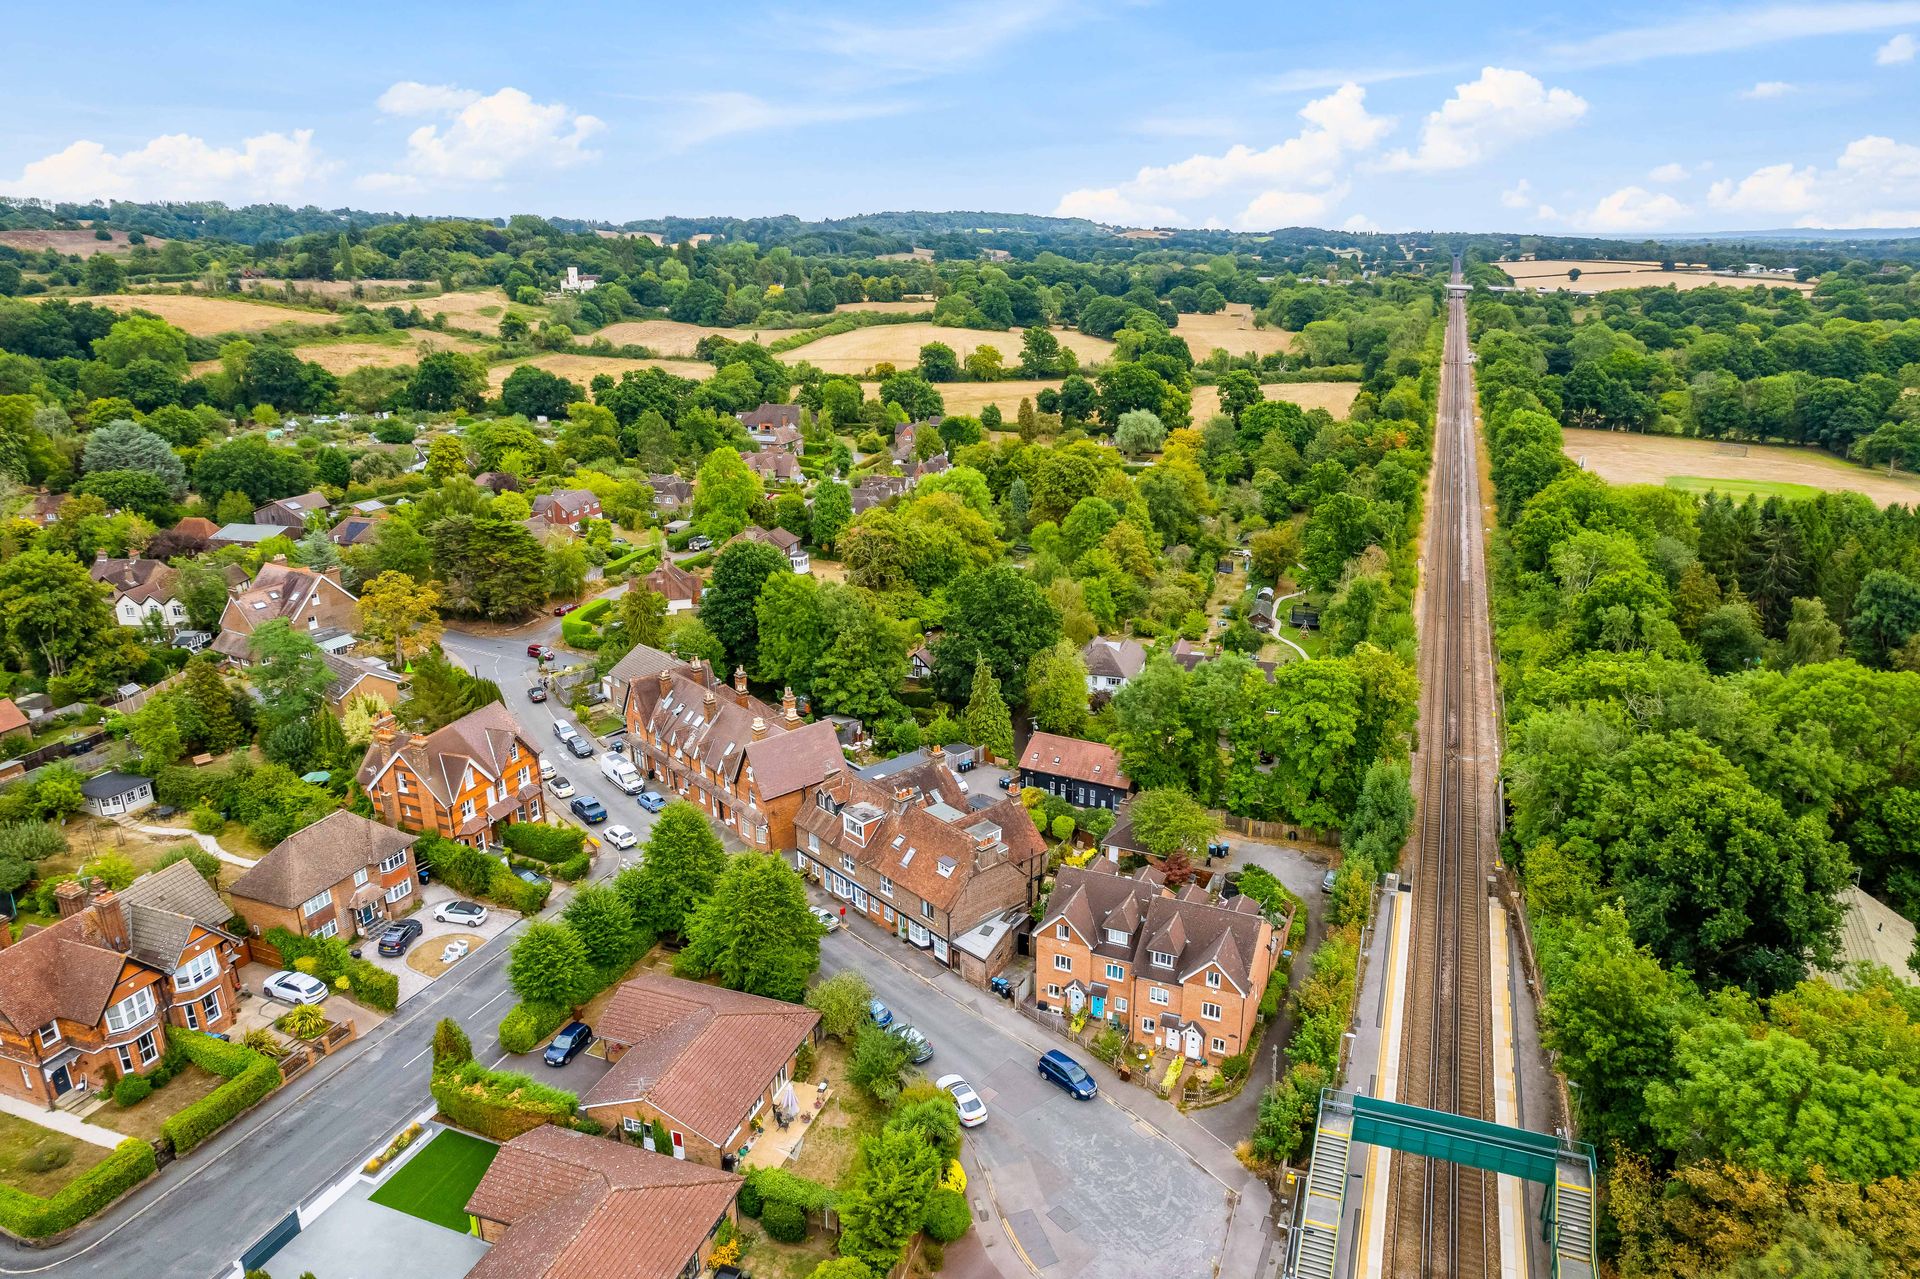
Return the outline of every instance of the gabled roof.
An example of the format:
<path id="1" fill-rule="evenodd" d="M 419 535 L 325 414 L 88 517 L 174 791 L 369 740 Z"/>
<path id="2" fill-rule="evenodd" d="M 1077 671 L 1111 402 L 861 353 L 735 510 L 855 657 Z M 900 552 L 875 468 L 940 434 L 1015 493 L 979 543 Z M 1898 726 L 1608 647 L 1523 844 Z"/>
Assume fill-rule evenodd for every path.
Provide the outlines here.
<path id="1" fill-rule="evenodd" d="M 465 1207 L 471 1215 L 507 1225 L 505 1233 L 469 1272 L 466 1279 L 676 1279 L 737 1195 L 742 1178 L 736 1174 L 546 1124 L 518 1136 L 501 1147 Z"/>
<path id="2" fill-rule="evenodd" d="M 1110 862 L 1099 859 L 1085 868 L 1063 867 L 1057 874 L 1048 912 L 1037 935 L 1043 938 L 1063 919 L 1100 949 L 1123 954 L 1104 941 L 1106 928 L 1128 932 L 1130 941 L 1124 956 L 1133 960 L 1139 973 L 1169 972 L 1147 966 L 1152 951 L 1173 955 L 1175 963 L 1168 980 L 1183 982 L 1215 965 L 1241 993 L 1253 993 L 1255 963 L 1271 931 L 1256 902 L 1243 897 L 1215 903 L 1193 885 L 1176 896 L 1167 894 L 1161 874 L 1147 866 L 1132 876 L 1119 875 Z"/>
<path id="3" fill-rule="evenodd" d="M 118 896 L 128 914 L 130 951 L 139 961 L 164 972 L 179 967 L 179 959 L 198 926 L 225 936 L 233 913 L 191 863 L 183 860 L 138 878 Z"/>
<path id="4" fill-rule="evenodd" d="M 643 579 L 644 586 L 671 601 L 685 599 L 698 601 L 702 593 L 702 581 L 697 575 L 686 570 L 671 561 L 664 561 Z"/>
<path id="5" fill-rule="evenodd" d="M 235 543 L 258 543 L 274 537 L 287 535 L 288 530 L 285 526 L 245 522 L 236 522 L 220 526 L 213 534 L 211 540 Z"/>
<path id="6" fill-rule="evenodd" d="M 27 932 L 20 940 L 0 951 L 0 1016 L 19 1033 L 27 1034 L 58 1017 L 89 1027 L 98 1023 L 125 968 L 128 956 L 105 945 L 94 907 L 90 907 L 44 928 Z"/>
<path id="7" fill-rule="evenodd" d="M 556 509 L 570 515 L 587 510 L 598 502 L 597 496 L 589 489 L 563 489 L 536 497 L 532 504 L 533 511 L 542 514 Z"/>
<path id="8" fill-rule="evenodd" d="M 601 1017 L 598 1032 L 620 1055 L 606 1075 L 581 1100 L 585 1109 L 642 1099 L 717 1146 L 729 1143 L 754 1103 L 816 1025 L 820 1016 L 810 1008 L 655 974 L 642 974 L 620 985 Z"/>
<path id="9" fill-rule="evenodd" d="M 392 828 L 345 810 L 337 810 L 288 837 L 234 882 L 229 891 L 236 897 L 286 907 L 296 907 L 325 890 L 413 844 L 419 836 Z"/>
<path id="10" fill-rule="evenodd" d="M 1132 784 L 1124 772 L 1117 752 L 1103 744 L 1043 732 L 1033 734 L 1020 761 L 1022 768 L 1083 781 L 1127 789 Z"/>
<path id="11" fill-rule="evenodd" d="M 1089 675 L 1128 680 L 1140 674 L 1146 662 L 1146 651 L 1138 642 L 1127 638 L 1095 637 L 1082 648 L 1081 655 Z"/>
<path id="12" fill-rule="evenodd" d="M 256 509 L 256 519 L 262 512 L 277 509 L 286 513 L 303 517 L 308 513 L 327 510 L 329 506 L 326 496 L 318 491 L 310 491 L 302 494 L 269 502 Z"/>
<path id="13" fill-rule="evenodd" d="M 775 733 L 746 745 L 747 758 L 755 789 L 762 800 L 795 792 L 822 781 L 831 770 L 843 767 L 845 760 L 834 726 L 824 721 L 816 721 L 788 731 Z"/>
<path id="14" fill-rule="evenodd" d="M 800 544 L 800 537 L 783 528 L 768 529 L 755 525 L 747 528 L 739 535 L 742 539 L 762 542 L 775 547 L 784 553 L 791 554 Z"/>
<path id="15" fill-rule="evenodd" d="M 763 403 L 758 408 L 738 415 L 742 424 L 750 429 L 782 426 L 795 427 L 800 423 L 801 406 L 794 404 L 781 404 Z"/>
<path id="16" fill-rule="evenodd" d="M 413 772 L 443 806 L 451 806 L 459 790 L 459 781 L 467 764 L 471 764 L 490 780 L 502 780 L 510 769 L 509 753 L 517 740 L 529 754 L 538 754 L 524 739 L 510 712 L 499 702 L 492 702 L 425 736 L 397 736 L 390 741 L 375 740 L 370 746 L 356 777 L 362 787 L 369 790 L 396 758 L 405 758 Z"/>
<path id="17" fill-rule="evenodd" d="M 86 797 L 97 799 L 111 799 L 134 792 L 142 786 L 151 784 L 151 778 L 117 771 L 109 771 L 82 781 L 81 790 Z"/>
<path id="18" fill-rule="evenodd" d="M 15 732 L 30 727 L 29 719 L 12 698 L 0 698 L 0 734 Z"/>
<path id="19" fill-rule="evenodd" d="M 800 726 L 797 715 L 790 721 L 781 710 L 718 681 L 704 662 L 681 662 L 653 649 L 635 646 L 610 673 L 616 684 L 624 680 L 623 710 L 643 723 L 666 751 L 680 750 L 688 760 L 715 771 L 725 786 L 734 789 L 750 745 L 755 739 L 754 722 L 759 721 L 763 735 L 781 734 Z"/>
<path id="20" fill-rule="evenodd" d="M 374 665 L 368 660 L 350 659 L 322 650 L 322 661 L 333 677 L 326 692 L 327 699 L 337 704 L 351 696 L 355 687 L 364 680 L 374 678 L 399 682 L 403 677 L 383 665 Z"/>

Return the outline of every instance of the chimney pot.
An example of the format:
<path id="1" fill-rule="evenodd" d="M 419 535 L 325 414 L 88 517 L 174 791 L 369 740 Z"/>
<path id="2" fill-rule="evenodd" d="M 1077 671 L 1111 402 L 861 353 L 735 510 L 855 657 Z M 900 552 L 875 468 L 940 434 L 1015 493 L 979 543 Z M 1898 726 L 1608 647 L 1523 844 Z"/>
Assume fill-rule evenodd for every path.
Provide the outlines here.
<path id="1" fill-rule="evenodd" d="M 56 886 L 55 895 L 59 917 L 64 919 L 76 914 L 86 906 L 88 896 L 86 888 L 77 881 L 65 881 Z"/>
<path id="2" fill-rule="evenodd" d="M 670 693 L 672 676 L 670 670 L 661 670 L 658 675 L 659 694 L 663 697 Z"/>
<path id="3" fill-rule="evenodd" d="M 113 891 L 105 887 L 97 878 L 94 882 L 98 887 L 92 903 L 94 919 L 102 939 L 112 950 L 127 952 L 129 941 L 125 908 Z"/>
<path id="4" fill-rule="evenodd" d="M 752 722 L 752 740 L 757 741 L 762 740 L 767 734 L 767 726 L 763 718 L 756 716 Z"/>
<path id="5" fill-rule="evenodd" d="M 791 688 L 787 687 L 783 691 L 783 714 L 785 719 L 790 726 L 798 721 L 797 699 Z"/>
<path id="6" fill-rule="evenodd" d="M 708 688 L 703 697 L 703 708 L 710 713 L 717 704 L 717 699 L 716 695 L 712 689 Z"/>

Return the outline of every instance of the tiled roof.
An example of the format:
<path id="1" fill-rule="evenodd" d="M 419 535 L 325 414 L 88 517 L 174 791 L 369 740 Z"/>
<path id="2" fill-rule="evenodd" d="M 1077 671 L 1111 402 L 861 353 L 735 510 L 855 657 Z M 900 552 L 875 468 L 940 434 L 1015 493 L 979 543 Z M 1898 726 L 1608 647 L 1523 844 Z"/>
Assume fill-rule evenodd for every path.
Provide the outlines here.
<path id="1" fill-rule="evenodd" d="M 702 582 L 699 577 L 670 561 L 665 561 L 643 579 L 643 583 L 648 589 L 660 594 L 670 601 L 684 599 L 699 601 L 702 591 Z"/>
<path id="2" fill-rule="evenodd" d="M 257 509 L 255 515 L 258 520 L 262 513 L 276 510 L 303 518 L 308 513 L 327 510 L 329 504 L 324 494 L 317 491 L 310 491 L 299 495 L 270 502 Z"/>
<path id="3" fill-rule="evenodd" d="M 627 1045 L 609 1071 L 581 1100 L 586 1109 L 642 1099 L 716 1145 L 729 1144 L 754 1103 L 818 1022 L 818 1014 L 802 1006 L 664 976 L 645 973 L 622 984 L 601 1016 L 598 1031 L 614 1048 Z"/>
<path id="4" fill-rule="evenodd" d="M 182 519 L 174 526 L 172 531 L 183 535 L 209 539 L 213 537 L 218 530 L 218 526 L 212 521 L 204 517 L 195 516 Z"/>
<path id="5" fill-rule="evenodd" d="M 10 733 L 29 727 L 30 722 L 25 714 L 11 698 L 0 698 L 0 734 Z"/>
<path id="6" fill-rule="evenodd" d="M 230 886 L 232 896 L 292 908 L 348 878 L 356 871 L 374 865 L 413 843 L 419 836 L 389 827 L 345 810 L 338 810 L 286 838 Z"/>
<path id="7" fill-rule="evenodd" d="M 818 721 L 784 732 L 777 732 L 747 745 L 747 761 L 753 775 L 753 785 L 762 799 L 789 794 L 820 782 L 834 769 L 844 767 L 845 761 L 834 726 L 824 721 Z"/>
<path id="8" fill-rule="evenodd" d="M 459 789 L 459 781 L 469 761 L 490 779 L 500 782 L 510 770 L 509 754 L 516 741 L 523 743 L 523 753 L 538 755 L 529 742 L 525 742 L 510 712 L 498 701 L 471 712 L 419 740 L 403 735 L 389 742 L 373 741 L 356 776 L 363 789 L 368 789 L 396 756 L 405 757 L 417 777 L 442 804 L 450 807 Z"/>
<path id="9" fill-rule="evenodd" d="M 802 406 L 795 404 L 780 404 L 764 403 L 757 408 L 739 415 L 739 419 L 747 428 L 768 428 L 781 426 L 794 427 L 798 425 Z"/>
<path id="10" fill-rule="evenodd" d="M 785 553 L 790 553 L 801 544 L 798 536 L 783 528 L 767 529 L 756 525 L 747 527 L 740 535 L 743 539 L 762 542 L 775 547 Z"/>
<path id="11" fill-rule="evenodd" d="M 1125 789 L 1131 784 L 1124 772 L 1117 752 L 1103 744 L 1046 733 L 1034 733 L 1030 739 L 1020 761 L 1023 768 L 1082 781 L 1098 783 Z"/>
<path id="12" fill-rule="evenodd" d="M 733 789 L 753 738 L 753 722 L 758 718 L 765 732 L 772 735 L 794 728 L 776 708 L 719 683 L 704 662 L 677 662 L 649 648 L 642 654 L 638 646 L 612 672 L 617 681 L 622 667 L 632 663 L 631 669 L 651 668 L 653 678 L 628 678 L 625 687 L 626 706 L 632 707 L 664 751 L 680 750 L 688 760 L 715 771 L 725 786 Z M 667 689 L 662 693 L 659 675 L 667 675 Z"/>
<path id="13" fill-rule="evenodd" d="M 1124 638 L 1095 637 L 1080 651 L 1089 675 L 1129 680 L 1140 673 L 1146 663 L 1146 650 L 1136 641 Z"/>
<path id="14" fill-rule="evenodd" d="M 0 952 L 0 1016 L 20 1034 L 29 1033 L 57 1017 L 90 1026 L 100 1021 L 128 957 L 104 944 L 95 908 L 90 908 L 29 933 Z"/>
<path id="15" fill-rule="evenodd" d="M 112 558 L 101 555 L 96 557 L 89 571 L 93 580 L 108 583 L 114 590 L 115 598 L 130 597 L 140 604 L 152 599 L 164 601 L 175 596 L 177 573 L 162 561 L 143 558 Z"/>
<path id="16" fill-rule="evenodd" d="M 1268 927 L 1256 903 L 1244 897 L 1216 904 L 1195 887 L 1175 896 L 1166 894 L 1160 874 L 1149 866 L 1131 876 L 1118 875 L 1111 863 L 1098 859 L 1086 868 L 1062 867 L 1057 873 L 1047 915 L 1036 935 L 1047 937 L 1062 919 L 1098 950 L 1108 946 L 1104 935 L 1109 928 L 1129 933 L 1128 956 L 1140 972 L 1148 972 L 1149 951 L 1174 955 L 1175 963 L 1168 980 L 1183 981 L 1214 964 L 1244 993 L 1259 994 L 1252 990 L 1254 970 Z"/>
<path id="17" fill-rule="evenodd" d="M 737 1195 L 741 1176 L 616 1142 L 548 1125 L 527 1132 L 502 1146 L 465 1207 L 472 1215 L 508 1226 L 503 1236 L 469 1272 L 467 1279 L 676 1279 Z"/>
<path id="18" fill-rule="evenodd" d="M 397 682 L 403 678 L 384 665 L 374 665 L 372 660 L 347 658 L 322 650 L 322 661 L 333 677 L 326 693 L 328 699 L 337 703 L 348 697 L 359 683 L 368 678 L 382 678 Z"/>

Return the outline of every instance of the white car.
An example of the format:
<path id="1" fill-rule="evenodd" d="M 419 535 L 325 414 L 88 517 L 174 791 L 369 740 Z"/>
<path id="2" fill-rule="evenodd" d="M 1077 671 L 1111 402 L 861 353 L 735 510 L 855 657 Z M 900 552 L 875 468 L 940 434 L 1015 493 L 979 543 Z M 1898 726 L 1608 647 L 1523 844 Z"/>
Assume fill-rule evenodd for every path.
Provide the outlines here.
<path id="1" fill-rule="evenodd" d="M 634 847 L 637 842 L 637 837 L 631 829 L 623 825 L 613 825 L 606 828 L 602 836 L 608 844 L 617 849 L 624 850 Z"/>
<path id="2" fill-rule="evenodd" d="M 809 912 L 821 925 L 826 932 L 830 933 L 839 929 L 843 924 L 834 912 L 825 908 L 816 906 L 809 908 Z"/>
<path id="3" fill-rule="evenodd" d="M 987 1110 L 983 1102 L 967 1082 L 959 1074 L 949 1074 L 937 1080 L 936 1086 L 952 1095 L 958 1107 L 960 1125 L 964 1127 L 978 1126 L 987 1120 Z"/>
<path id="4" fill-rule="evenodd" d="M 269 975 L 262 983 L 262 994 L 268 998 L 295 1005 L 321 1003 L 328 997 L 329 990 L 325 983 L 310 975 L 291 970 L 280 970 Z"/>
<path id="5" fill-rule="evenodd" d="M 547 783 L 549 789 L 555 797 L 564 799 L 573 796 L 575 788 L 569 779 L 557 774 L 550 774 Z"/>
<path id="6" fill-rule="evenodd" d="M 463 900 L 454 900 L 439 904 L 432 913 L 435 921 L 471 927 L 484 925 L 488 917 L 488 909 L 479 903 Z"/>

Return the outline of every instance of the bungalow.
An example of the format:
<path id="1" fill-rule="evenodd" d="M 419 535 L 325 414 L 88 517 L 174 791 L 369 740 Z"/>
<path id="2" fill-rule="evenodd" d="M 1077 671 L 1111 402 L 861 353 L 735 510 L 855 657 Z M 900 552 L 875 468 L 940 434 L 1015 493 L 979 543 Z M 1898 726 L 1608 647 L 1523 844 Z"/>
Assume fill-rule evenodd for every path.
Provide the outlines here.
<path id="1" fill-rule="evenodd" d="M 602 517 L 603 513 L 599 498 L 592 491 L 583 489 L 565 489 L 535 497 L 531 505 L 532 515 L 546 519 L 552 525 L 563 525 L 577 532 L 585 519 Z"/>
<path id="2" fill-rule="evenodd" d="M 323 629 L 349 633 L 358 629 L 358 599 L 342 585 L 338 566 L 320 572 L 289 564 L 280 556 L 261 566 L 251 585 L 230 597 L 221 616 L 220 633 L 212 648 L 232 660 L 243 664 L 251 661 L 248 639 L 257 627 L 276 618 L 287 621 L 292 628 L 316 638 Z"/>
<path id="3" fill-rule="evenodd" d="M 336 546 L 345 547 L 368 544 L 374 541 L 380 528 L 381 517 L 354 515 L 342 520 L 329 531 L 328 537 Z"/>
<path id="4" fill-rule="evenodd" d="M 143 558 L 112 558 L 98 551 L 89 573 L 94 581 L 107 583 L 112 589 L 114 617 L 122 626 L 141 627 L 148 616 L 158 616 L 169 634 L 187 623 L 187 612 L 179 594 L 177 572 L 163 561 Z"/>
<path id="5" fill-rule="evenodd" d="M 749 527 L 740 534 L 741 539 L 761 542 L 773 546 L 787 556 L 793 572 L 803 574 L 810 573 L 810 557 L 799 537 L 790 531 L 783 528 L 767 529 L 757 525 Z"/>
<path id="6" fill-rule="evenodd" d="M 371 934 L 378 922 L 397 916 L 411 906 L 417 870 L 411 850 L 418 836 L 386 826 L 346 810 L 337 810 L 285 839 L 238 878 L 229 889 L 235 912 L 245 918 L 254 937 L 274 927 L 317 938 Z"/>
<path id="7" fill-rule="evenodd" d="M 686 570 L 670 560 L 665 560 L 642 580 L 645 588 L 665 597 L 668 615 L 697 611 L 702 593 L 702 581 L 697 575 Z"/>
<path id="8" fill-rule="evenodd" d="M 637 1136 L 651 1149 L 656 1122 L 667 1129 L 670 1148 L 656 1153 L 728 1170 L 752 1143 L 751 1125 L 765 1113 L 790 1122 L 799 1108 L 791 1083 L 801 1049 L 817 1041 L 819 1014 L 805 1007 L 647 972 L 620 985 L 600 1018 L 598 1028 L 611 1068 L 581 1099 L 581 1112 L 599 1122 Z"/>
<path id="9" fill-rule="evenodd" d="M 84 781 L 81 787 L 86 809 L 96 817 L 111 818 L 143 810 L 155 803 L 152 778 L 110 771 Z"/>
<path id="10" fill-rule="evenodd" d="M 330 508 L 324 493 L 313 491 L 296 496 L 272 501 L 256 509 L 254 519 L 255 524 L 276 526 L 283 530 L 303 531 L 310 516 L 317 513 L 324 515 Z"/>
<path id="11" fill-rule="evenodd" d="M 1103 744 L 1046 733 L 1033 733 L 1018 764 L 1022 787 L 1041 788 L 1080 807 L 1116 808 L 1133 789 L 1115 750 Z"/>
<path id="12" fill-rule="evenodd" d="M 1275 602 L 1271 588 L 1262 588 L 1248 612 L 1248 622 L 1253 629 L 1265 633 L 1272 632 L 1276 623 Z"/>
<path id="13" fill-rule="evenodd" d="M 1087 671 L 1086 685 L 1088 694 L 1110 696 L 1140 674 L 1146 663 L 1146 650 L 1136 641 L 1125 638 L 1114 639 L 1096 636 L 1083 647 L 1081 655 Z"/>

